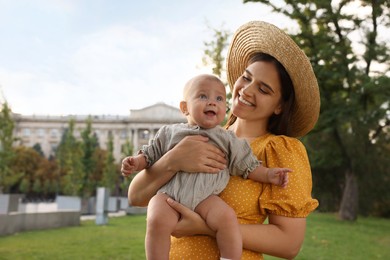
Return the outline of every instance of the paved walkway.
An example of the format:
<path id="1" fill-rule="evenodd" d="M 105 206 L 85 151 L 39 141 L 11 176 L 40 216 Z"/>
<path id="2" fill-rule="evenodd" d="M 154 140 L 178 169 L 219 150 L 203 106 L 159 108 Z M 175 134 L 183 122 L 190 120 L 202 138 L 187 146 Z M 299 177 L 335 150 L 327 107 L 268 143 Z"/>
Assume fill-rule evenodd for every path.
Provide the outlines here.
<path id="1" fill-rule="evenodd" d="M 112 212 L 108 213 L 108 216 L 111 217 L 121 217 L 126 215 L 126 211 L 120 211 L 116 212 Z M 94 220 L 96 219 L 96 215 L 81 215 L 80 219 L 81 221 L 88 220 Z"/>

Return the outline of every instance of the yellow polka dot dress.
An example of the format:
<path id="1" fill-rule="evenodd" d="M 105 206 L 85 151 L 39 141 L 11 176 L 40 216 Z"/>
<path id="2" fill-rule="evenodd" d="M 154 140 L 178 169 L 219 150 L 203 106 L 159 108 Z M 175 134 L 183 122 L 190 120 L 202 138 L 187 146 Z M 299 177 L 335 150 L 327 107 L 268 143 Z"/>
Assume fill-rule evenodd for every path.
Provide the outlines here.
<path id="1" fill-rule="evenodd" d="M 234 209 L 241 224 L 259 224 L 263 223 L 269 213 L 289 217 L 305 217 L 318 206 L 318 201 L 311 197 L 312 183 L 311 170 L 305 147 L 298 139 L 284 136 L 277 136 L 269 134 L 254 140 L 251 144 L 251 148 L 258 159 L 262 161 L 264 166 L 269 167 L 283 167 L 290 168 L 294 171 L 289 174 L 289 181 L 288 185 L 285 189 L 269 184 L 258 183 L 238 176 L 232 176 L 226 188 L 219 196 Z M 215 239 L 207 236 L 194 236 L 176 239 L 172 237 L 172 241 L 170 255 L 170 259 L 219 259 L 219 251 Z M 262 254 L 248 250 L 243 251 L 242 259 L 263 259 Z"/>

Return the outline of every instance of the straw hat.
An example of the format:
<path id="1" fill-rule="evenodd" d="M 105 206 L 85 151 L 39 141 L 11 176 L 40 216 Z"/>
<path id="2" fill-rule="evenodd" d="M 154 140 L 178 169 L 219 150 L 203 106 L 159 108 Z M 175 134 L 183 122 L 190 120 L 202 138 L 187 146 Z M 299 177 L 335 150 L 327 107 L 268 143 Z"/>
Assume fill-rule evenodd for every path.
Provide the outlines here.
<path id="1" fill-rule="evenodd" d="M 292 80 L 294 86 L 295 98 L 295 103 L 293 110 L 291 124 L 291 132 L 287 134 L 294 137 L 305 136 L 314 126 L 318 119 L 320 108 L 320 97 L 318 84 L 310 62 L 305 54 L 291 38 L 285 32 L 273 25 L 262 21 L 251 21 L 241 26 L 234 35 L 229 48 L 227 56 L 227 76 L 230 87 L 232 89 L 237 79 L 241 76 L 248 64 L 249 59 L 256 53 L 261 52 L 268 54 L 274 57 L 284 66 Z"/>

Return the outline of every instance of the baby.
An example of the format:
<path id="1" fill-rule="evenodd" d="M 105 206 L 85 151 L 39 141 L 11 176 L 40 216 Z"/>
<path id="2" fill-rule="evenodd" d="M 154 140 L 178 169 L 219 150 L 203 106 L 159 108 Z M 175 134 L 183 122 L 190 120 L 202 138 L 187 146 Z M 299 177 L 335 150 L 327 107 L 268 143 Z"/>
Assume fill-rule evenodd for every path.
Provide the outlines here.
<path id="1" fill-rule="evenodd" d="M 216 233 L 216 239 L 222 258 L 233 259 L 240 259 L 242 252 L 242 239 L 235 213 L 218 195 L 226 186 L 231 175 L 238 175 L 255 181 L 274 184 L 285 188 L 288 182 L 288 173 L 292 170 L 285 168 L 264 168 L 253 154 L 247 141 L 243 139 L 238 139 L 233 132 L 224 129 L 219 125 L 224 121 L 226 110 L 226 92 L 224 84 L 214 75 L 203 74 L 195 77 L 188 81 L 183 92 L 184 99 L 180 104 L 181 111 L 187 118 L 188 124 L 177 124 L 164 126 L 159 130 L 151 144 L 143 147 L 137 156 L 126 157 L 122 162 L 122 175 L 127 176 L 132 173 L 149 167 L 187 135 L 204 135 L 224 152 L 228 161 L 229 167 L 216 174 L 204 173 L 191 173 L 179 172 L 165 185 L 158 192 L 149 203 L 147 213 L 147 227 L 145 245 L 147 259 L 169 259 L 170 237 L 181 215 L 167 204 L 166 199 L 170 197 L 197 212 Z"/>

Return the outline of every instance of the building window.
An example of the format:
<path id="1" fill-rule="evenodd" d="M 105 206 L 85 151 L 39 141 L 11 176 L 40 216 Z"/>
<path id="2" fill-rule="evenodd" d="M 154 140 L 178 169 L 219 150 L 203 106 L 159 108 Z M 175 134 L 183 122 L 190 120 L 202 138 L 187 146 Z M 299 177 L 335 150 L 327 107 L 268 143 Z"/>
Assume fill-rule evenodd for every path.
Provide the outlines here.
<path id="1" fill-rule="evenodd" d="M 57 138 L 59 135 L 58 129 L 51 129 L 50 132 L 50 136 L 53 138 Z"/>
<path id="2" fill-rule="evenodd" d="M 29 128 L 25 128 L 24 130 L 23 128 L 23 136 L 28 137 L 31 135 L 31 132 Z"/>
<path id="3" fill-rule="evenodd" d="M 143 130 L 139 132 L 140 138 L 146 140 L 148 140 L 150 135 L 150 131 L 148 130 Z"/>
<path id="4" fill-rule="evenodd" d="M 127 131 L 128 130 L 124 129 L 122 130 L 120 135 L 121 139 L 126 139 L 127 137 Z"/>
<path id="5" fill-rule="evenodd" d="M 45 130 L 41 128 L 37 130 L 37 133 L 38 137 L 44 137 L 45 133 Z"/>

